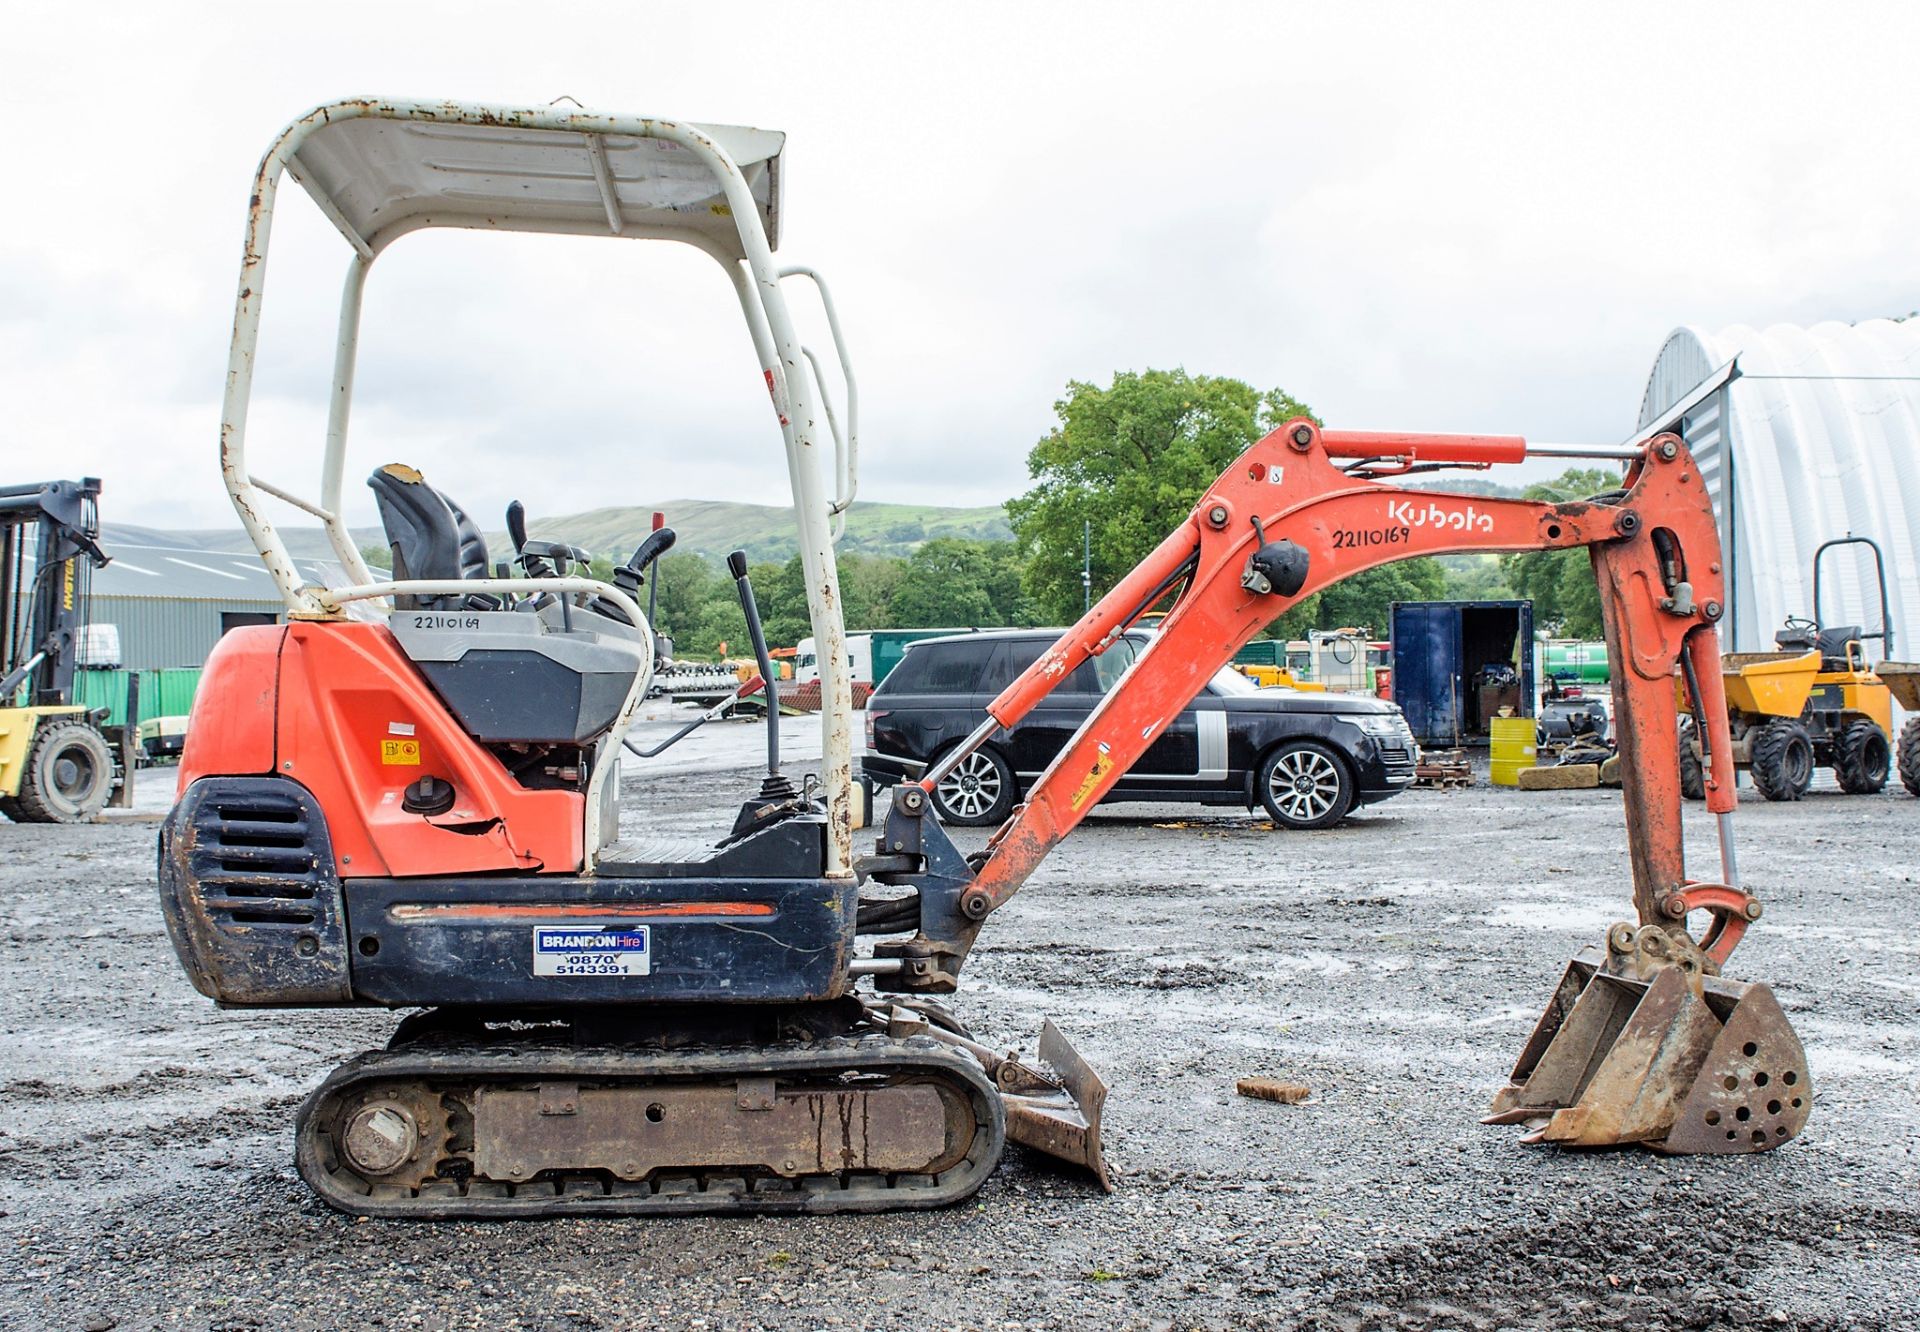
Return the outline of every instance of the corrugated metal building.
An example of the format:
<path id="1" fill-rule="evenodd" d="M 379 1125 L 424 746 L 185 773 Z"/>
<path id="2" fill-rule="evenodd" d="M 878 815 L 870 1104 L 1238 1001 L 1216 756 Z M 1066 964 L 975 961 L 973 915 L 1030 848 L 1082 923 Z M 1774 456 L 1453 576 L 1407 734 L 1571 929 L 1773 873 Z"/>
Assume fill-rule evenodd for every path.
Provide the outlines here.
<path id="1" fill-rule="evenodd" d="M 1730 359 L 1740 374 L 1686 417 L 1681 427 L 1713 495 L 1730 564 L 1730 605 L 1724 640 L 1727 650 L 1767 651 L 1786 616 L 1812 614 L 1811 560 L 1821 542 L 1850 534 L 1872 537 L 1885 552 L 1898 658 L 1913 659 L 1920 649 L 1920 368 L 1920 319 L 1757 329 L 1736 325 L 1714 335 L 1686 326 L 1672 332 L 1654 363 L 1641 404 L 1640 426 L 1647 425 Z M 1822 609 L 1827 623 L 1879 628 L 1878 592 L 1868 551 L 1851 546 L 1830 553 L 1823 562 Z"/>
<path id="2" fill-rule="evenodd" d="M 93 574 L 92 623 L 117 625 L 123 666 L 133 670 L 200 666 L 224 631 L 241 624 L 275 623 L 284 611 L 283 603 L 257 555 L 121 543 L 108 534 L 101 541 L 113 562 Z M 317 582 L 328 581 L 320 562 L 299 560 L 300 571 Z"/>

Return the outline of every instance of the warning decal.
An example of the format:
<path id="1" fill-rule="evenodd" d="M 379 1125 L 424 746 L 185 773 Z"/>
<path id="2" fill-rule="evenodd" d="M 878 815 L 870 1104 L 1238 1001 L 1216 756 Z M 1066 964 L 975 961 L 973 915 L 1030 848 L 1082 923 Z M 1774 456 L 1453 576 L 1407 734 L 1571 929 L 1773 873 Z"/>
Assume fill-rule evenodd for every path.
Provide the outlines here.
<path id="1" fill-rule="evenodd" d="M 381 761 L 383 765 L 419 766 L 421 762 L 420 742 L 416 739 L 382 739 L 381 744 Z"/>
<path id="2" fill-rule="evenodd" d="M 1098 756 L 1070 802 L 1071 809 L 1077 811 L 1084 805 L 1100 781 L 1114 766 L 1107 743 L 1100 741 Z"/>

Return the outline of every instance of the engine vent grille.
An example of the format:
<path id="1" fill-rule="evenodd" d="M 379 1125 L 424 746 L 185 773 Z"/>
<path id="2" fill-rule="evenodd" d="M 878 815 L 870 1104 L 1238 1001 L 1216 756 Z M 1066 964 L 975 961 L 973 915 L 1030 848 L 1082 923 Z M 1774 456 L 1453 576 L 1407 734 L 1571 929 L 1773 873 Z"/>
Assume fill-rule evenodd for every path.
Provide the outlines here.
<path id="1" fill-rule="evenodd" d="M 215 920 L 254 927 L 309 927 L 315 923 L 319 909 L 315 899 L 331 872 L 314 837 L 314 823 L 304 802 L 288 794 L 259 790 L 218 794 L 204 801 L 195 813 L 190 861 L 193 876 L 201 882 L 205 909 Z"/>

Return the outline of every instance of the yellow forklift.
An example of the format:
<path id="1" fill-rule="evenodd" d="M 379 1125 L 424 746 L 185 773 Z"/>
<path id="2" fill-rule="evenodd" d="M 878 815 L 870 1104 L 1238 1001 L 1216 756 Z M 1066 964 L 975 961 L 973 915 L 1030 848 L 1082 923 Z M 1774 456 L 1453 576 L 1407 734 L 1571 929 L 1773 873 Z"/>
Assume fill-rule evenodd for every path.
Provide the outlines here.
<path id="1" fill-rule="evenodd" d="M 1778 652 L 1725 654 L 1722 663 L 1736 769 L 1746 770 L 1763 796 L 1772 801 L 1798 801 L 1809 791 L 1815 766 L 1830 766 L 1843 793 L 1872 795 L 1884 789 L 1892 766 L 1892 704 L 1895 691 L 1868 660 L 1865 642 L 1878 639 L 1883 658 L 1894 655 L 1894 637 L 1883 552 L 1872 538 L 1851 535 L 1822 543 L 1812 559 L 1813 618 L 1790 616 L 1775 637 Z M 1860 624 L 1825 627 L 1820 598 L 1820 562 L 1827 551 L 1844 546 L 1864 546 L 1874 555 L 1881 610 L 1880 629 L 1868 633 Z M 1679 688 L 1683 731 L 1690 742 L 1681 746 L 1681 779 L 1686 797 L 1704 799 L 1697 708 L 1683 679 Z M 1920 729 L 1909 723 L 1902 750 L 1912 750 L 1911 776 L 1901 769 L 1908 789 L 1920 795 Z M 1882 662 L 1882 668 L 1899 682 L 1902 699 L 1920 683 L 1898 663 Z"/>
<path id="2" fill-rule="evenodd" d="M 81 639 L 87 622 L 91 571 L 110 562 L 97 543 L 99 479 L 87 479 L 0 487 L 0 813 L 16 822 L 73 823 L 92 821 L 119 789 L 129 793 L 131 767 L 88 708 L 73 702 Z M 127 731 L 137 725 L 137 717 L 128 717 Z"/>

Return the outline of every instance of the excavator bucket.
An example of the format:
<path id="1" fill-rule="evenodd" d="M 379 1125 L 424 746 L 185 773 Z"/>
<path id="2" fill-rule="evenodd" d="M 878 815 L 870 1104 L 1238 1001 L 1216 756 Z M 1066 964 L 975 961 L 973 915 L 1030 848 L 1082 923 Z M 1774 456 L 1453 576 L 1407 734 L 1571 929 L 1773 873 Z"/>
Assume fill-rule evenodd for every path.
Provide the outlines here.
<path id="1" fill-rule="evenodd" d="M 1811 1113 L 1812 1087 L 1803 1047 L 1769 988 L 1667 964 L 1637 976 L 1599 948 L 1589 948 L 1573 959 L 1515 1066 L 1510 1082 L 1495 1097 L 1485 1123 L 1529 1125 L 1526 1141 L 1590 1147 L 1637 1143 L 1667 1153 L 1748 1153 L 1771 1149 L 1797 1137 Z"/>
<path id="2" fill-rule="evenodd" d="M 1104 1191 L 1113 1191 L 1101 1146 L 1100 1125 L 1108 1087 L 1049 1020 L 1045 1022 L 1038 1047 L 1039 1060 L 1050 1068 L 1052 1077 L 1042 1076 L 1010 1059 L 996 1072 L 1005 1108 L 1008 1138 L 1035 1150 L 1090 1170 Z"/>

